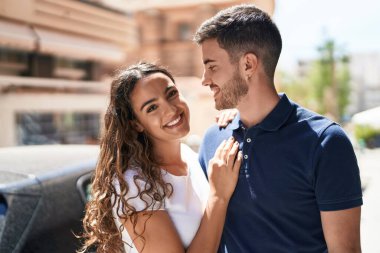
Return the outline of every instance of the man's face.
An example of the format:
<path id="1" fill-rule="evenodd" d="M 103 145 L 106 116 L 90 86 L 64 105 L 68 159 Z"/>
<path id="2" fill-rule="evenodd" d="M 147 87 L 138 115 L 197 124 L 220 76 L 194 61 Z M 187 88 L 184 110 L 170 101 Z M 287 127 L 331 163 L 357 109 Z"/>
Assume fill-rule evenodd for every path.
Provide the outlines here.
<path id="1" fill-rule="evenodd" d="M 220 47 L 216 39 L 210 39 L 203 42 L 201 46 L 202 48 L 203 61 L 205 69 L 202 80 L 202 85 L 209 86 L 214 95 L 215 106 L 217 110 L 219 110 L 236 107 L 243 96 L 247 94 L 248 90 L 248 86 L 245 80 L 240 75 L 238 63 L 234 64 L 231 63 L 227 51 L 221 48 Z"/>

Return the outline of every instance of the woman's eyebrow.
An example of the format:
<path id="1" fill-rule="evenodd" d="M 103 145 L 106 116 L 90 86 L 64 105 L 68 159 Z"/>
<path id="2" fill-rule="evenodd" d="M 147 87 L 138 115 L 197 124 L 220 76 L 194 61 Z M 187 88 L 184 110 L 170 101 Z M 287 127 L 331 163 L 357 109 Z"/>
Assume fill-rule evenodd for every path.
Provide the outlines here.
<path id="1" fill-rule="evenodd" d="M 143 103 L 140 109 L 141 112 L 145 106 L 157 100 L 157 98 L 153 98 L 151 99 L 150 99 Z M 164 92 L 165 94 L 170 90 L 173 88 L 175 88 L 175 85 L 171 84 L 172 85 L 168 85 L 165 89 Z"/>
<path id="2" fill-rule="evenodd" d="M 154 98 L 150 99 L 142 104 L 142 107 L 141 105 L 140 111 L 142 111 L 145 106 L 157 100 L 157 98 Z"/>

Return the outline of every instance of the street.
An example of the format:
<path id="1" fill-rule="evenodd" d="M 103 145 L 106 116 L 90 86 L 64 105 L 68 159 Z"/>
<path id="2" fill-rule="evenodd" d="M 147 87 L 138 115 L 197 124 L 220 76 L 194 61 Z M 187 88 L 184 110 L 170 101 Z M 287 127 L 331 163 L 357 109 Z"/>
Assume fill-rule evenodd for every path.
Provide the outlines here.
<path id="1" fill-rule="evenodd" d="M 367 253 L 380 253 L 380 148 L 372 150 L 367 149 L 362 152 L 358 151 L 356 152 L 360 169 L 362 183 L 364 190 L 363 197 L 364 197 L 362 209 L 361 234 L 362 252 Z"/>

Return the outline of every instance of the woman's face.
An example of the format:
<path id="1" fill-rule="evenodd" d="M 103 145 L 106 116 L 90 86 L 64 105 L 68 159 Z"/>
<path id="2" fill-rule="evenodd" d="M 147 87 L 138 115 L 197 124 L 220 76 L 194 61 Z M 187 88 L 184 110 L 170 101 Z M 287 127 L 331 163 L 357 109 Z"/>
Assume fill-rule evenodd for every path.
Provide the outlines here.
<path id="1" fill-rule="evenodd" d="M 136 117 L 136 127 L 139 132 L 143 131 L 150 137 L 153 142 L 177 140 L 185 136 L 190 131 L 189 120 L 189 109 L 186 102 L 169 77 L 162 73 L 154 73 L 138 81 L 130 96 L 133 110 Z"/>

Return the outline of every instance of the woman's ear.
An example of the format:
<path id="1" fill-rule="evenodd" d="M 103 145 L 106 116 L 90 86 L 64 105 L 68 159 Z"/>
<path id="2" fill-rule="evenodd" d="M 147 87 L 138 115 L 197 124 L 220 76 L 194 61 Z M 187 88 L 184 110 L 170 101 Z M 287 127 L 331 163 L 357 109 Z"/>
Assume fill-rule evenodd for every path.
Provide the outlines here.
<path id="1" fill-rule="evenodd" d="M 144 131 L 144 127 L 136 120 L 132 120 L 132 125 L 134 129 L 135 127 L 135 130 L 139 132 L 143 132 Z"/>

